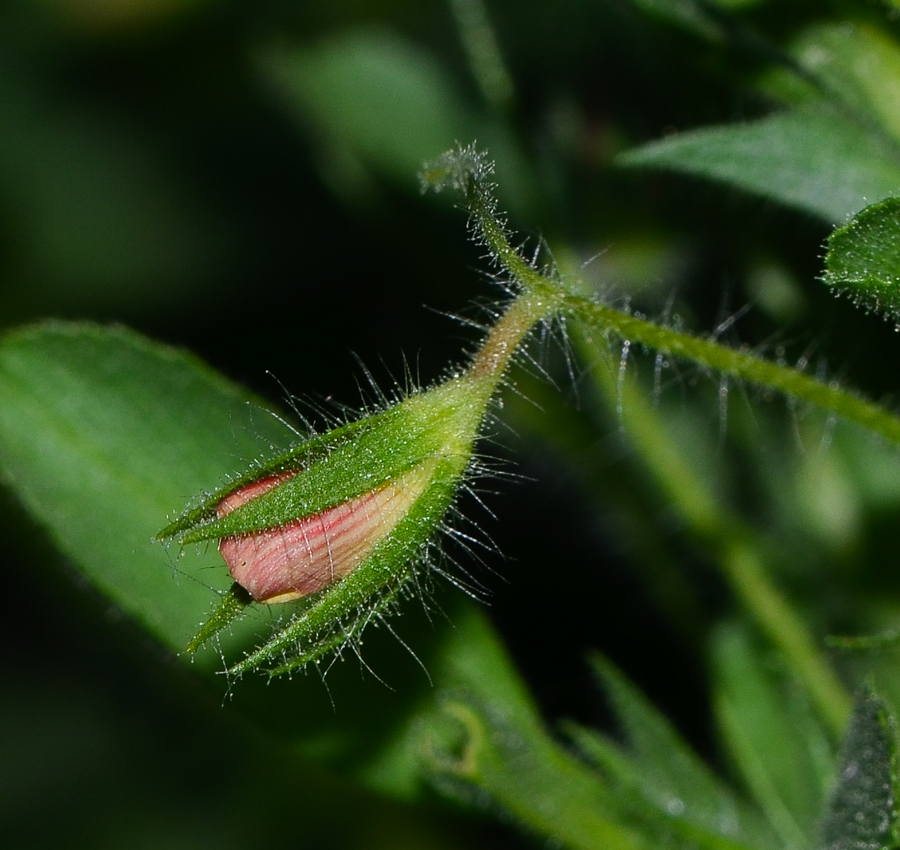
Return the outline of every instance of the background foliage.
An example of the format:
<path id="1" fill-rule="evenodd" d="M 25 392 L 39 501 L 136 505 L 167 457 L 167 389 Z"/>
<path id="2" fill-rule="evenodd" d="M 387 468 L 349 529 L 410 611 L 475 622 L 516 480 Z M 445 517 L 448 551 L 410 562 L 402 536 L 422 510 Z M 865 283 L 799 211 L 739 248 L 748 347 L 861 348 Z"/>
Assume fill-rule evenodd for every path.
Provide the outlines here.
<path id="1" fill-rule="evenodd" d="M 465 2 L 279 2 L 15 0 L 0 8 L 0 316 L 4 331 L 46 317 L 120 323 L 153 339 L 189 349 L 230 379 L 277 403 L 285 393 L 356 404 L 363 361 L 383 386 L 409 367 L 426 384 L 474 338 L 445 316 L 489 292 L 481 251 L 466 242 L 461 213 L 418 192 L 417 169 L 456 140 L 478 139 L 496 157 L 502 202 L 513 226 L 546 239 L 560 268 L 581 274 L 585 290 L 676 325 L 753 349 L 883 400 L 895 391 L 895 329 L 822 286 L 824 244 L 833 227 L 900 186 L 900 39 L 894 3 L 787 0 L 490 2 L 487 6 L 503 65 L 489 49 L 470 59 Z M 529 828 L 580 847 L 580 810 L 625 812 L 646 831 L 675 800 L 697 815 L 688 826 L 721 825 L 722 806 L 741 808 L 748 846 L 841 846 L 844 787 L 830 800 L 838 738 L 808 704 L 791 668 L 750 622 L 688 509 L 696 483 L 753 532 L 768 569 L 821 646 L 827 633 L 879 633 L 900 621 L 896 570 L 900 469 L 895 447 L 829 417 L 682 363 L 629 353 L 627 394 L 614 367 L 606 388 L 589 367 L 608 354 L 574 333 L 575 380 L 553 344 L 541 356 L 560 388 L 525 374 L 504 403 L 492 450 L 513 459 L 523 482 L 498 482 L 489 517 L 468 505 L 503 554 L 474 569 L 492 591 L 487 613 L 531 696 L 499 668 L 470 673 L 465 646 L 495 647 L 479 616 L 459 610 L 456 592 L 436 591 L 461 637 L 456 645 L 412 604 L 399 625 L 434 677 L 500 682 L 497 698 L 549 771 L 522 792 L 501 778 L 514 753 L 493 750 L 477 783 L 492 791 L 490 804 L 452 759 L 438 780 L 411 789 L 389 756 L 403 717 L 430 722 L 434 692 L 420 669 L 389 635 L 374 635 L 364 657 L 391 691 L 350 658 L 330 674 L 328 691 L 314 674 L 271 686 L 246 681 L 224 708 L 221 682 L 197 676 L 91 584 L 23 507 L 21 490 L 4 490 L 0 520 L 6 546 L 0 821 L 16 845 L 410 847 L 529 846 L 533 839 L 481 812 L 529 820 L 516 801 L 552 793 L 554 768 L 571 776 L 572 834 L 530 821 Z M 114 546 L 119 498 L 97 484 L 98 497 L 65 536 L 99 548 L 125 571 L 139 562 Z M 889 219 L 858 220 L 872 250 L 872 265 L 829 264 L 827 281 L 845 291 L 868 277 L 896 279 Z M 217 424 L 202 404 L 171 417 L 166 428 L 208 429 L 225 465 L 236 442 L 267 439 L 272 422 Z M 830 656 L 851 689 L 871 680 L 889 702 L 898 703 L 895 651 Z M 851 730 L 879 769 L 892 759 L 885 710 L 877 697 L 863 696 Z M 193 454 L 174 462 L 186 477 L 160 476 L 176 502 L 133 508 L 150 535 L 195 492 Z M 598 798 L 583 763 L 548 749 L 537 716 L 617 782 L 617 802 Z M 675 495 L 660 482 L 661 440 L 674 447 L 692 473 Z M 441 692 L 470 734 L 498 712 Z M 148 366 L 140 427 L 165 444 L 153 407 L 153 368 Z M 84 480 L 84 471 L 49 459 L 51 485 Z M 653 835 L 655 846 L 699 846 L 678 830 Z M 440 745 L 458 755 L 458 725 L 449 724 Z M 78 424 L 108 412 L 88 396 Z M 25 380 L 40 365 L 22 355 Z M 157 579 L 181 593 L 173 571 Z M 661 714 L 635 694 L 635 681 Z M 72 363 L 40 353 L 55 368 Z"/>

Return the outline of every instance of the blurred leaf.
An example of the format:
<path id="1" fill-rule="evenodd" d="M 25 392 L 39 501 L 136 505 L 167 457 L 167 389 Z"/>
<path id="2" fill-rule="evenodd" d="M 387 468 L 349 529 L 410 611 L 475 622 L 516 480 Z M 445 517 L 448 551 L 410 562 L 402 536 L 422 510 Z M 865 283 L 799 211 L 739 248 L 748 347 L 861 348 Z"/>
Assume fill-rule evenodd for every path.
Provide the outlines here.
<path id="1" fill-rule="evenodd" d="M 810 73 L 824 88 L 826 94 L 839 99 L 847 109 L 857 113 L 864 120 L 870 120 L 900 142 L 900 46 L 884 32 L 872 27 L 841 22 L 815 25 L 806 30 L 790 50 L 800 66 Z"/>
<path id="2" fill-rule="evenodd" d="M 395 731 L 356 772 L 367 785 L 408 798 L 415 798 L 425 777 L 444 794 L 484 807 L 489 800 L 529 832 L 543 836 L 557 846 L 601 850 L 649 850 L 640 824 L 628 823 L 616 795 L 609 791 L 602 777 L 587 768 L 549 734 L 533 700 L 481 606 L 459 596 L 449 614 L 454 628 L 446 629 L 428 667 L 436 689 L 429 690 L 408 717 L 399 718 Z"/>
<path id="3" fill-rule="evenodd" d="M 896 808 L 900 793 L 897 771 L 897 750 L 895 726 L 883 701 L 874 693 L 862 693 L 858 699 L 842 746 L 837 783 L 831 794 L 821 829 L 820 847 L 824 850 L 894 850 L 900 840 Z"/>
<path id="4" fill-rule="evenodd" d="M 410 785 L 405 795 L 411 797 L 424 772 L 442 793 L 483 807 L 489 801 L 531 833 L 542 836 L 557 846 L 582 850 L 648 850 L 655 845 L 647 842 L 641 824 L 627 822 L 616 795 L 609 792 L 604 781 L 555 741 L 545 728 L 538 711 L 514 665 L 479 605 L 462 599 L 452 612 L 453 628 L 448 630 L 430 666 L 439 699 L 434 700 L 432 691 L 368 765 L 364 765 L 359 775 L 368 784 L 396 791 L 398 782 Z"/>
<path id="5" fill-rule="evenodd" d="M 443 707 L 443 701 L 471 697 L 503 717 L 516 734 L 540 737 L 544 735 L 536 708 L 513 663 L 479 605 L 455 592 L 445 614 L 453 627 L 441 629 L 437 645 L 427 660 L 431 686 L 425 689 L 408 717 L 393 717 L 393 732 L 356 768 L 356 773 L 366 784 L 391 794 L 411 799 L 421 794 L 423 777 L 440 780 L 444 765 L 436 762 L 436 748 L 443 748 L 449 718 Z M 449 720 L 454 730 L 449 737 L 453 742 L 457 741 L 458 724 Z M 346 708 L 340 709 L 346 723 Z M 420 653 L 422 647 L 417 643 L 415 652 Z"/>
<path id="6" fill-rule="evenodd" d="M 181 651 L 216 598 L 209 587 L 227 588 L 231 581 L 215 550 L 170 552 L 153 539 L 163 524 L 197 494 L 220 485 L 229 471 L 238 471 L 273 446 L 284 447 L 292 438 L 288 429 L 251 401 L 246 393 L 215 374 L 190 355 L 151 342 L 121 328 L 104 328 L 87 324 L 48 323 L 7 334 L 0 343 L 0 468 L 3 478 L 61 549 L 108 598 L 137 620 L 171 650 Z M 206 661 L 218 663 L 213 652 Z"/>
<path id="7" fill-rule="evenodd" d="M 448 70 L 426 51 L 387 31 L 375 30 L 344 33 L 324 41 L 312 49 L 271 49 L 265 56 L 261 67 L 318 140 L 326 171 L 337 191 L 351 195 L 365 185 L 367 167 L 382 173 L 397 184 L 411 189 L 418 187 L 417 174 L 425 162 L 460 143 L 475 139 L 489 149 L 496 162 L 504 205 L 519 212 L 532 203 L 532 172 L 525 164 L 516 139 L 503 123 L 476 114 L 466 103 Z"/>
<path id="8" fill-rule="evenodd" d="M 472 701 L 461 702 L 445 702 L 445 714 L 461 729 L 463 740 L 456 759 L 441 754 L 432 766 L 447 775 L 472 784 L 531 831 L 544 836 L 556 845 L 577 850 L 650 850 L 654 845 L 641 825 L 629 826 L 623 823 L 615 801 L 605 790 L 598 778 L 576 759 L 551 743 L 549 738 L 521 734 L 520 730 L 508 724 L 503 715 Z"/>
<path id="9" fill-rule="evenodd" d="M 717 180 L 803 210 L 830 222 L 842 222 L 871 202 L 900 191 L 900 159 L 894 151 L 846 116 L 823 108 L 810 108 L 779 113 L 754 122 L 690 131 L 648 144 L 618 157 L 619 163 L 626 166 L 662 168 Z"/>
<path id="10" fill-rule="evenodd" d="M 307 50 L 272 50 L 266 57 L 264 69 L 323 137 L 324 144 L 338 147 L 334 154 L 353 157 L 382 170 L 399 183 L 415 188 L 417 174 L 423 163 L 459 142 L 473 138 L 474 123 L 447 72 L 432 56 L 387 31 L 344 33 Z"/>
<path id="11" fill-rule="evenodd" d="M 900 198 L 889 198 L 866 208 L 844 226 L 834 231 L 829 238 L 825 261 L 826 269 L 823 281 L 838 292 L 847 295 L 858 305 L 900 320 Z"/>
<path id="12" fill-rule="evenodd" d="M 602 657 L 595 657 L 593 666 L 612 704 L 618 724 L 626 737 L 626 748 L 618 747 L 593 731 L 573 724 L 570 729 L 576 742 L 588 758 L 595 762 L 611 779 L 613 784 L 637 795 L 654 809 L 656 817 L 662 818 L 669 830 L 688 846 L 715 848 L 746 846 L 765 848 L 773 846 L 774 836 L 761 817 L 736 797 L 732 790 L 700 760 L 661 713 L 612 665 Z"/>
<path id="13" fill-rule="evenodd" d="M 767 671 L 744 630 L 736 626 L 721 627 L 714 645 L 714 674 L 716 686 L 716 708 L 723 734 L 733 760 L 745 783 L 785 845 L 802 847 L 808 845 L 820 810 L 830 766 L 827 756 L 827 740 L 800 692 L 785 692 L 772 674 Z"/>

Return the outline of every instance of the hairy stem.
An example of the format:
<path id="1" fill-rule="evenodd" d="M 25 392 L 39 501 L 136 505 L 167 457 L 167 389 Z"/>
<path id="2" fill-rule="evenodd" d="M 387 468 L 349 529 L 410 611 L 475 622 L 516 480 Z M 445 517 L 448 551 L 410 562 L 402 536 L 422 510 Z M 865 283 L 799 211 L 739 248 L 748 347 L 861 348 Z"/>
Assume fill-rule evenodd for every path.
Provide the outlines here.
<path id="1" fill-rule="evenodd" d="M 562 281 L 543 273 L 525 260 L 509 242 L 487 177 L 490 169 L 473 153 L 464 178 L 457 176 L 456 183 L 462 189 L 477 232 L 495 260 L 529 293 L 540 295 L 557 304 L 560 311 L 594 329 L 613 333 L 624 340 L 693 362 L 711 371 L 756 384 L 823 408 L 900 444 L 900 417 L 885 408 L 859 397 L 833 383 L 827 383 L 796 369 L 767 360 L 749 351 L 731 348 L 714 340 L 695 336 L 666 327 L 594 301 L 569 290 Z"/>
<path id="2" fill-rule="evenodd" d="M 695 363 L 713 372 L 757 384 L 819 407 L 858 424 L 900 445 L 900 417 L 880 406 L 857 396 L 833 383 L 826 383 L 798 370 L 762 358 L 748 351 L 731 348 L 715 341 L 694 336 L 665 327 L 571 293 L 566 293 L 563 298 L 563 310 L 593 329 L 612 332 L 622 339 Z"/>
<path id="3" fill-rule="evenodd" d="M 554 293 L 546 294 L 541 291 L 536 292 L 526 291 L 518 296 L 492 328 L 472 362 L 466 376 L 475 381 L 487 380 L 493 392 L 500 380 L 510 360 L 534 325 L 555 313 L 562 300 Z"/>
<path id="4" fill-rule="evenodd" d="M 496 327 L 496 342 L 489 340 L 471 368 L 473 376 L 485 370 L 499 376 L 509 357 L 533 323 L 552 312 L 571 318 L 590 333 L 610 336 L 692 362 L 712 373 L 757 384 L 820 407 L 900 443 L 900 417 L 833 384 L 822 381 L 800 371 L 764 359 L 748 351 L 725 346 L 713 339 L 697 337 L 654 323 L 591 300 L 572 291 L 554 273 L 546 274 L 527 261 L 508 239 L 490 180 L 492 165 L 473 146 L 450 152 L 425 168 L 422 184 L 440 190 L 450 186 L 463 194 L 477 238 L 487 247 L 492 257 L 522 292 Z M 697 536 L 707 544 L 731 588 L 773 643 L 788 657 L 832 729 L 840 734 L 849 711 L 849 698 L 799 617 L 768 576 L 756 534 L 712 496 L 665 435 L 656 417 L 618 370 L 612 370 L 599 382 L 607 396 L 619 400 L 625 392 L 629 397 L 624 421 L 662 487 L 679 508 Z"/>
<path id="5" fill-rule="evenodd" d="M 592 372 L 598 387 L 609 403 L 619 409 L 627 436 L 637 447 L 643 460 L 666 495 L 677 508 L 693 534 L 713 556 L 715 562 L 737 598 L 769 639 L 786 657 L 795 673 L 804 683 L 820 713 L 836 736 L 842 734 L 850 708 L 849 696 L 820 651 L 801 618 L 770 577 L 755 532 L 718 499 L 679 451 L 640 389 L 632 380 L 621 380 L 617 363 L 600 364 Z"/>

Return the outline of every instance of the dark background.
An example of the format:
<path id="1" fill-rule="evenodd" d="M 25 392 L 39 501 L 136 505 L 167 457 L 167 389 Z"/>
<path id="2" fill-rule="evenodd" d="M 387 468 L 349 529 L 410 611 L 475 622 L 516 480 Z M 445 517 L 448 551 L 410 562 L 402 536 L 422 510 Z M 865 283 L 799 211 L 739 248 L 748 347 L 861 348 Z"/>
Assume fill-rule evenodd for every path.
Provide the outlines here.
<path id="1" fill-rule="evenodd" d="M 346 33 L 390 32 L 440 64 L 471 112 L 491 116 L 469 68 L 449 6 L 436 2 L 286 2 L 11 0 L 0 7 L 0 326 L 5 329 L 48 317 L 123 323 L 159 340 L 190 348 L 226 375 L 273 399 L 296 395 L 356 404 L 363 362 L 384 387 L 410 363 L 423 384 L 437 379 L 475 338 L 445 313 L 472 315 L 471 300 L 494 293 L 480 250 L 467 242 L 464 216 L 446 199 L 420 196 L 414 170 L 402 176 L 361 154 L 358 171 L 335 172 L 333 131 L 278 90 L 259 58 L 273 45 L 310 50 Z M 261 733 L 255 738 L 209 693 L 78 579 L 7 492 L 0 495 L 5 603 L 0 621 L 0 831 L 13 847 L 516 847 L 530 844 L 509 828 L 435 806 L 425 814 L 376 798 L 320 767 L 297 764 Z M 882 368 L 896 336 L 823 293 L 815 282 L 827 227 L 797 213 L 680 177 L 617 171 L 612 160 L 621 150 L 680 129 L 760 115 L 771 105 L 748 83 L 763 62 L 737 42 L 714 43 L 645 16 L 627 0 L 493 1 L 487 6 L 517 91 L 514 106 L 491 119 L 514 138 L 528 171 L 511 225 L 580 261 L 615 247 L 589 271 L 658 312 L 673 291 L 689 326 L 704 331 L 754 297 L 754 270 L 771 262 L 802 288 L 798 303 L 781 316 L 758 304 L 740 324 L 740 335 L 755 342 L 778 330 L 797 354 L 814 338 L 848 378 L 877 395 L 890 387 Z M 499 483 L 489 502 L 497 517 L 478 519 L 502 552 L 480 576 L 491 591 L 490 612 L 547 716 L 605 724 L 607 714 L 583 661 L 587 650 L 599 647 L 625 668 L 706 755 L 712 755 L 701 646 L 703 626 L 680 623 L 633 565 L 626 520 L 651 529 L 692 582 L 704 616 L 712 619 L 729 604 L 713 573 L 668 524 L 664 505 L 626 472 L 614 420 L 596 412 L 610 441 L 608 457 L 576 464 L 517 422 L 514 404 L 508 428 L 497 429 L 500 449 L 524 480 Z M 819 12 L 821 3 L 758 3 L 746 17 L 777 43 Z M 594 416 L 567 376 L 553 345 L 543 361 L 557 379 L 570 415 Z M 699 395 L 703 421 L 715 420 L 715 406 Z"/>

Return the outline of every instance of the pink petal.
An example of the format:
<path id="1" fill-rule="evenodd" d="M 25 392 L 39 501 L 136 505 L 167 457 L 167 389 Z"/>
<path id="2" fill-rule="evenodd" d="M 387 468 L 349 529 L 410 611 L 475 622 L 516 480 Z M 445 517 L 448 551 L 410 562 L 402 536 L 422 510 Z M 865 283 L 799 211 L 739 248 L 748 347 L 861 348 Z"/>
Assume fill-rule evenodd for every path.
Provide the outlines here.
<path id="1" fill-rule="evenodd" d="M 346 576 L 364 561 L 379 542 L 396 527 L 425 489 L 430 478 L 430 464 L 421 464 L 389 484 L 311 516 L 302 518 L 274 529 L 251 534 L 221 538 L 219 548 L 232 576 L 257 601 L 272 603 L 285 602 L 317 592 Z M 295 472 L 256 481 L 223 500 L 216 511 L 223 517 L 246 502 L 273 488 Z"/>

